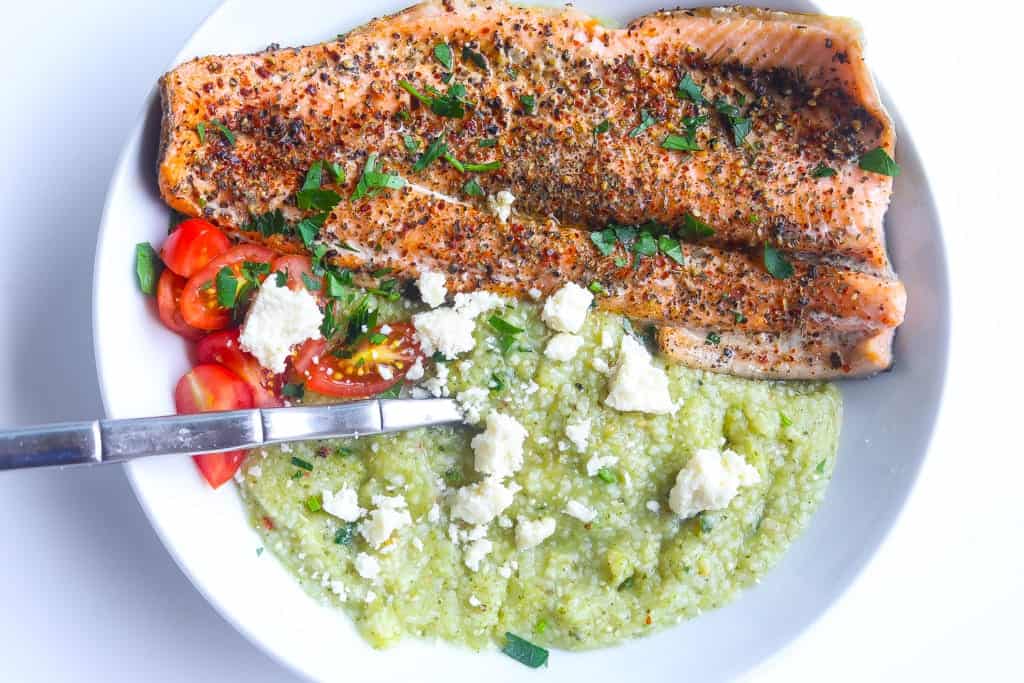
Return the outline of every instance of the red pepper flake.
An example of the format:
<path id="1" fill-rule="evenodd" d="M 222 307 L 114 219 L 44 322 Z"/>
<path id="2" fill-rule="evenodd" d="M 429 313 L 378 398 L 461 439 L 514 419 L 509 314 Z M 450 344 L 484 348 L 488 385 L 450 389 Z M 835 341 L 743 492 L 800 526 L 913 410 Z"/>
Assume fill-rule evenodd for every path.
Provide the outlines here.
<path id="1" fill-rule="evenodd" d="M 262 523 L 266 530 L 271 531 L 275 528 L 273 520 L 268 516 L 264 516 L 262 519 Z"/>
<path id="2" fill-rule="evenodd" d="M 650 613 L 648 612 L 645 619 L 645 625 L 651 625 L 652 623 L 652 618 Z"/>

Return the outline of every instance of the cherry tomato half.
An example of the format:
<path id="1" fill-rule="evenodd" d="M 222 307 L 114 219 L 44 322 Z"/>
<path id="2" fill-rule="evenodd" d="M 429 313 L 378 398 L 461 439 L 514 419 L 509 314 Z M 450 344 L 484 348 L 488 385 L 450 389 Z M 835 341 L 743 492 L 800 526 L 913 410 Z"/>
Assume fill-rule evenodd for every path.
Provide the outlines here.
<path id="1" fill-rule="evenodd" d="M 247 409 L 253 406 L 252 394 L 247 384 L 233 372 L 217 364 L 200 364 L 180 379 L 175 390 L 175 401 L 178 414 L 184 414 L 220 410 Z M 247 452 L 240 450 L 194 456 L 194 460 L 203 476 L 213 488 L 219 487 L 233 476 L 245 458 Z"/>
<path id="2" fill-rule="evenodd" d="M 373 343 L 373 336 L 380 333 L 381 325 L 350 349 L 331 350 L 323 339 L 308 340 L 300 349 L 293 366 L 301 381 L 305 382 L 308 389 L 318 393 L 337 397 L 360 398 L 371 396 L 385 391 L 402 380 L 421 353 L 415 338 L 413 326 L 407 323 L 392 323 L 386 338 L 378 343 Z M 345 352 L 343 358 L 337 355 L 339 351 Z M 381 366 L 386 366 L 382 375 Z"/>
<path id="3" fill-rule="evenodd" d="M 271 265 L 271 273 L 282 272 L 287 275 L 287 285 L 291 290 L 309 289 L 306 285 L 306 279 L 314 280 L 319 283 L 320 279 L 313 275 L 311 261 L 308 257 L 300 255 L 284 255 L 276 258 Z"/>
<path id="4" fill-rule="evenodd" d="M 231 241 L 222 231 L 207 221 L 199 218 L 192 218 L 181 222 L 167 238 L 162 246 L 160 255 L 165 265 L 177 274 L 187 279 L 231 248 Z"/>
<path id="5" fill-rule="evenodd" d="M 180 297 L 187 280 L 168 269 L 165 269 L 159 279 L 157 286 L 157 300 L 159 316 L 162 322 L 167 328 L 185 338 L 191 340 L 198 340 L 204 335 L 204 331 L 192 327 L 185 322 L 180 313 L 179 304 Z"/>
<path id="6" fill-rule="evenodd" d="M 240 334 L 238 328 L 210 333 L 197 343 L 197 356 L 199 363 L 214 363 L 225 367 L 236 374 L 247 383 L 252 393 L 253 404 L 257 407 L 279 407 L 284 404 L 278 397 L 281 378 L 261 366 L 255 357 L 241 348 L 239 341 Z"/>
<path id="7" fill-rule="evenodd" d="M 185 286 L 180 301 L 180 309 L 184 321 L 193 327 L 205 330 L 216 330 L 228 327 L 232 321 L 232 311 L 220 305 L 217 295 L 216 276 L 223 267 L 231 269 L 240 285 L 243 280 L 241 273 L 244 262 L 271 264 L 275 255 L 271 250 L 251 244 L 243 244 L 234 247 L 191 276 Z"/>

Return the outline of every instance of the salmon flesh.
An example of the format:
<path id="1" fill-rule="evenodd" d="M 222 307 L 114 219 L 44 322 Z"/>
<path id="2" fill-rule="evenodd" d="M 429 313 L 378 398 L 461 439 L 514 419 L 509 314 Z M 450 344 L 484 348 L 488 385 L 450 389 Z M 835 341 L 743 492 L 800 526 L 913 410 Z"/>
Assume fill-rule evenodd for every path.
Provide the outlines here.
<path id="1" fill-rule="evenodd" d="M 742 8 L 661 11 L 613 29 L 573 8 L 520 8 L 497 1 L 431 0 L 316 46 L 194 59 L 161 78 L 163 110 L 159 173 L 161 195 L 176 211 L 209 219 L 230 232 L 291 252 L 326 246 L 330 261 L 365 275 L 383 267 L 408 280 L 427 270 L 443 270 L 453 291 L 486 289 L 517 297 L 551 293 L 570 280 L 596 290 L 598 307 L 655 325 L 663 352 L 687 365 L 750 377 L 795 379 L 864 376 L 891 366 L 893 333 L 903 320 L 906 296 L 886 254 L 883 219 L 892 193 L 893 176 L 864 168 L 867 155 L 894 153 L 895 135 L 864 60 L 859 28 L 849 20 Z M 339 197 L 323 211 L 297 197 L 317 161 L 323 165 L 320 193 Z M 515 197 L 511 216 L 503 221 L 493 201 L 501 190 Z"/>

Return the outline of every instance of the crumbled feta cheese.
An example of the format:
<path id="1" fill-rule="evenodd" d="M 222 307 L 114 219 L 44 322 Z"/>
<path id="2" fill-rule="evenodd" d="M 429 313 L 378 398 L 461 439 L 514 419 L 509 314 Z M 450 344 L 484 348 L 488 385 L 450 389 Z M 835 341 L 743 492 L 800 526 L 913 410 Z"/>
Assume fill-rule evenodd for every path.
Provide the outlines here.
<path id="1" fill-rule="evenodd" d="M 440 505 L 434 503 L 428 512 L 427 517 L 427 521 L 431 523 L 437 523 L 440 519 Z"/>
<path id="2" fill-rule="evenodd" d="M 417 314 L 412 318 L 422 350 L 428 357 L 438 351 L 447 359 L 452 360 L 459 354 L 472 350 L 476 344 L 473 335 L 475 324 L 473 319 L 459 314 L 452 308 L 443 307 L 430 311 Z"/>
<path id="3" fill-rule="evenodd" d="M 287 287 L 278 287 L 274 277 L 265 279 L 250 307 L 239 340 L 242 348 L 253 355 L 261 365 L 275 373 L 285 372 L 285 363 L 294 346 L 308 339 L 321 338 L 320 328 L 323 321 L 323 315 L 314 297 L 304 288 L 293 290 Z"/>
<path id="4" fill-rule="evenodd" d="M 583 338 L 579 335 L 564 333 L 557 333 L 547 343 L 544 353 L 546 357 L 557 361 L 566 362 L 574 358 L 576 354 L 584 342 Z"/>
<path id="5" fill-rule="evenodd" d="M 507 564 L 505 564 L 498 568 L 498 573 L 502 578 L 509 579 L 512 575 L 512 571 L 511 567 Z"/>
<path id="6" fill-rule="evenodd" d="M 406 375 L 406 379 L 410 381 L 419 381 L 424 375 L 424 369 L 421 358 L 417 357 L 414 363 L 410 367 Z"/>
<path id="7" fill-rule="evenodd" d="M 459 314 L 474 320 L 480 315 L 505 305 L 506 301 L 503 297 L 492 292 L 481 290 L 468 293 L 457 293 L 454 298 L 453 309 Z"/>
<path id="8" fill-rule="evenodd" d="M 645 505 L 648 510 L 654 513 L 659 513 L 661 509 L 659 501 L 653 500 L 648 500 Z"/>
<path id="9" fill-rule="evenodd" d="M 517 549 L 522 550 L 532 548 L 538 545 L 554 533 L 556 528 L 556 522 L 553 518 L 547 517 L 537 520 L 531 520 L 521 517 L 517 518 L 516 533 L 516 543 Z"/>
<path id="10" fill-rule="evenodd" d="M 722 453 L 713 449 L 702 449 L 697 451 L 677 475 L 676 481 L 669 495 L 669 507 L 682 518 L 689 518 L 704 510 L 719 510 L 725 508 L 737 494 L 740 486 L 749 486 L 760 482 L 759 472 L 744 460 L 742 456 L 731 450 L 727 450 Z"/>
<path id="11" fill-rule="evenodd" d="M 421 273 L 417 281 L 417 284 L 423 301 L 432 308 L 436 308 L 444 303 L 447 292 L 445 275 L 440 272 L 427 270 Z"/>
<path id="12" fill-rule="evenodd" d="M 380 327 L 379 332 L 384 335 L 390 335 L 393 330 L 390 325 L 385 324 Z"/>
<path id="13" fill-rule="evenodd" d="M 421 539 L 417 537 L 414 537 L 411 542 L 414 548 L 418 551 L 423 551 L 424 545 Z"/>
<path id="14" fill-rule="evenodd" d="M 539 300 L 543 294 L 541 290 L 537 288 L 533 287 L 528 290 L 528 295 L 534 300 Z"/>
<path id="15" fill-rule="evenodd" d="M 591 365 L 593 369 L 600 373 L 604 374 L 608 373 L 610 369 L 607 363 L 604 359 L 597 357 L 591 358 Z"/>
<path id="16" fill-rule="evenodd" d="M 512 528 L 513 524 L 512 520 L 506 515 L 502 515 L 498 517 L 497 522 L 498 526 L 504 528 Z"/>
<path id="17" fill-rule="evenodd" d="M 254 478 L 260 478 L 262 474 L 262 469 L 260 465 L 254 464 L 248 468 L 248 475 Z"/>
<path id="18" fill-rule="evenodd" d="M 483 525 L 489 523 L 511 505 L 514 495 L 520 489 L 516 484 L 512 483 L 507 486 L 495 477 L 488 477 L 479 482 L 460 488 L 455 495 L 455 501 L 452 507 L 452 516 L 472 524 Z"/>
<path id="19" fill-rule="evenodd" d="M 384 381 L 389 381 L 394 378 L 394 374 L 393 370 L 389 365 L 383 364 L 378 364 L 377 369 L 378 373 Z"/>
<path id="20" fill-rule="evenodd" d="M 373 590 L 368 590 L 365 595 L 364 600 L 365 604 L 370 604 L 376 600 L 378 596 Z"/>
<path id="21" fill-rule="evenodd" d="M 618 461 L 618 457 L 609 455 L 607 456 L 595 456 L 590 458 L 586 464 L 586 469 L 588 476 L 596 476 L 602 468 L 614 466 Z"/>
<path id="22" fill-rule="evenodd" d="M 672 413 L 677 408 L 672 402 L 668 387 L 668 377 L 664 370 L 653 365 L 650 353 L 631 335 L 627 334 L 622 337 L 618 361 L 605 404 L 619 411 L 636 411 L 657 414 Z"/>
<path id="23" fill-rule="evenodd" d="M 590 436 L 592 424 L 591 420 L 589 419 L 583 419 L 577 422 L 567 424 L 565 430 L 566 436 L 579 451 L 585 451 Z"/>
<path id="24" fill-rule="evenodd" d="M 372 581 L 378 578 L 380 571 L 380 563 L 376 558 L 364 552 L 359 552 L 356 557 L 354 563 L 357 573 L 362 577 Z"/>
<path id="25" fill-rule="evenodd" d="M 479 571 L 481 563 L 484 559 L 493 550 L 493 545 L 490 540 L 483 538 L 484 539 L 474 540 L 466 547 L 464 555 L 464 564 L 471 570 L 475 572 Z"/>
<path id="26" fill-rule="evenodd" d="M 325 489 L 322 493 L 322 509 L 329 514 L 348 522 L 353 522 L 359 519 L 366 511 L 358 505 L 358 494 L 353 487 L 344 487 L 335 494 Z"/>
<path id="27" fill-rule="evenodd" d="M 430 395 L 436 398 L 445 397 L 449 395 L 448 383 L 449 369 L 447 365 L 443 363 L 437 363 L 435 366 L 435 376 L 428 379 L 423 383 L 423 387 L 428 391 Z"/>
<path id="28" fill-rule="evenodd" d="M 342 603 L 347 600 L 347 589 L 344 583 L 339 580 L 331 580 L 329 583 L 330 589 L 339 599 Z"/>
<path id="29" fill-rule="evenodd" d="M 511 214 L 513 204 L 516 198 L 512 193 L 507 190 L 502 190 L 494 195 L 490 195 L 487 200 L 489 209 L 498 219 L 502 224 L 506 223 Z"/>
<path id="30" fill-rule="evenodd" d="M 570 281 L 546 300 L 542 312 L 542 319 L 550 328 L 556 331 L 577 334 L 583 325 L 593 299 L 593 294 L 586 289 Z"/>
<path id="31" fill-rule="evenodd" d="M 569 500 L 566 505 L 564 512 L 584 523 L 591 523 L 596 517 L 596 511 L 584 504 L 576 500 Z"/>
<path id="32" fill-rule="evenodd" d="M 386 542 L 396 530 L 412 524 L 412 519 L 406 507 L 406 502 L 403 496 L 378 496 L 373 497 L 372 501 L 376 507 L 360 525 L 360 533 L 375 550 Z"/>
<path id="33" fill-rule="evenodd" d="M 471 387 L 457 394 L 456 400 L 459 407 L 463 414 L 464 420 L 467 424 L 474 425 L 480 422 L 483 411 L 486 407 L 489 394 L 487 390 L 481 387 Z"/>
<path id="34" fill-rule="evenodd" d="M 471 444 L 475 454 L 474 465 L 478 472 L 499 477 L 507 477 L 512 475 L 523 466 L 523 443 L 528 433 L 516 419 L 494 410 L 487 417 L 485 431 L 473 437 Z"/>
<path id="35" fill-rule="evenodd" d="M 471 595 L 468 599 L 469 605 L 475 608 L 479 608 L 483 603 L 475 595 Z"/>

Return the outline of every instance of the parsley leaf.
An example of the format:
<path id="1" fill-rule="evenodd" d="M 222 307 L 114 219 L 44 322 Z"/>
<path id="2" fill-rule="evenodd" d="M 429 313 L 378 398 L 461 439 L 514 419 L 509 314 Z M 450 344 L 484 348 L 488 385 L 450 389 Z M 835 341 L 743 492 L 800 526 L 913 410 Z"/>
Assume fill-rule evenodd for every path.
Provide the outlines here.
<path id="1" fill-rule="evenodd" d="M 535 645 L 526 640 L 508 632 L 505 634 L 506 642 L 502 650 L 502 652 L 519 662 L 531 668 L 538 668 L 547 664 L 549 656 L 548 650 Z"/>
<path id="2" fill-rule="evenodd" d="M 531 115 L 535 113 L 536 107 L 536 99 L 534 95 L 524 95 L 526 94 L 520 96 L 519 100 L 523 107 L 526 114 Z"/>
<path id="3" fill-rule="evenodd" d="M 319 189 L 322 183 L 322 179 L 323 161 L 317 161 L 311 165 L 305 177 L 301 190 L 306 190 Z"/>
<path id="4" fill-rule="evenodd" d="M 717 345 L 720 343 L 721 339 L 720 335 L 715 332 L 708 332 L 706 336 L 705 344 L 710 345 Z"/>
<path id="5" fill-rule="evenodd" d="M 686 73 L 679 82 L 676 88 L 676 95 L 682 99 L 689 99 L 699 105 L 704 103 L 705 99 L 702 94 L 703 88 L 695 83 L 689 73 Z"/>
<path id="6" fill-rule="evenodd" d="M 296 194 L 297 205 L 299 209 L 306 210 L 331 211 L 341 200 L 340 194 L 332 190 L 316 189 L 302 190 Z"/>
<path id="7" fill-rule="evenodd" d="M 199 122 L 196 126 L 197 134 L 199 138 L 200 144 L 205 144 L 206 132 L 206 127 L 205 122 Z"/>
<path id="8" fill-rule="evenodd" d="M 441 156 L 447 153 L 447 146 L 442 135 L 440 135 L 431 142 L 423 153 L 422 153 L 413 166 L 413 171 L 418 173 L 426 169 L 427 167 Z"/>
<path id="9" fill-rule="evenodd" d="M 345 172 L 341 165 L 335 162 L 327 162 L 327 167 L 334 179 L 335 183 L 340 184 L 344 183 L 347 180 Z"/>
<path id="10" fill-rule="evenodd" d="M 157 278 L 163 266 L 158 255 L 149 242 L 137 243 L 135 248 L 136 264 L 136 273 L 140 289 L 146 296 L 155 294 Z"/>
<path id="11" fill-rule="evenodd" d="M 638 234 L 637 238 L 633 244 L 633 249 L 634 253 L 647 257 L 654 256 L 658 251 L 658 243 L 650 232 L 643 231 Z"/>
<path id="12" fill-rule="evenodd" d="M 447 93 L 443 95 L 429 87 L 430 95 L 425 95 L 418 90 L 409 81 L 401 80 L 397 82 L 399 86 L 426 106 L 435 114 L 450 118 L 463 118 L 465 114 L 465 87 L 459 84 L 449 85 Z"/>
<path id="13" fill-rule="evenodd" d="M 280 209 L 253 216 L 249 222 L 242 226 L 242 231 L 251 232 L 258 232 L 264 237 L 268 237 L 275 234 L 286 234 L 289 230 L 283 214 Z"/>
<path id="14" fill-rule="evenodd" d="M 898 165 L 883 148 L 879 147 L 865 153 L 859 160 L 859 168 L 865 170 L 892 177 L 900 176 L 901 169 Z"/>
<path id="15" fill-rule="evenodd" d="M 308 249 L 312 248 L 312 242 L 318 235 L 328 215 L 327 213 L 321 213 L 315 215 L 303 218 L 296 226 L 296 230 L 305 247 Z"/>
<path id="16" fill-rule="evenodd" d="M 595 136 L 603 134 L 609 131 L 611 127 L 611 123 L 608 119 L 604 119 L 598 124 L 594 127 L 593 132 Z"/>
<path id="17" fill-rule="evenodd" d="M 398 175 L 386 173 L 380 170 L 377 153 L 369 155 L 358 183 L 350 198 L 353 202 L 367 196 L 371 196 L 383 189 L 402 189 L 406 183 L 405 179 Z"/>
<path id="18" fill-rule="evenodd" d="M 495 171 L 500 169 L 502 165 L 501 161 L 496 160 L 491 162 L 481 163 L 471 163 L 463 162 L 462 166 L 465 172 L 485 173 Z"/>
<path id="19" fill-rule="evenodd" d="M 699 151 L 702 149 L 695 139 L 688 137 L 675 134 L 668 134 L 662 141 L 660 146 L 665 149 L 676 151 Z"/>
<path id="20" fill-rule="evenodd" d="M 609 256 L 615 251 L 616 235 L 613 228 L 609 228 L 602 231 L 591 232 L 590 235 L 591 240 L 595 245 L 600 253 L 604 256 Z"/>
<path id="21" fill-rule="evenodd" d="M 752 123 L 750 119 L 742 117 L 739 108 L 722 98 L 716 98 L 714 105 L 718 112 L 725 116 L 730 126 L 733 136 L 735 145 L 738 147 L 742 145 L 752 129 Z"/>
<path id="22" fill-rule="evenodd" d="M 403 143 L 406 150 L 411 153 L 415 153 L 419 150 L 420 144 L 418 140 L 409 134 L 405 134 L 403 137 Z"/>
<path id="23" fill-rule="evenodd" d="M 492 315 L 488 320 L 489 325 L 498 332 L 502 334 L 521 334 L 525 329 L 513 325 L 497 315 Z"/>
<path id="24" fill-rule="evenodd" d="M 471 178 L 463 186 L 463 191 L 467 196 L 484 197 L 485 194 L 482 188 L 476 180 Z"/>
<path id="25" fill-rule="evenodd" d="M 358 525 L 356 522 L 350 522 L 340 526 L 335 533 L 334 538 L 335 544 L 344 545 L 350 545 L 356 536 Z"/>
<path id="26" fill-rule="evenodd" d="M 220 269 L 216 275 L 215 280 L 216 292 L 218 303 L 225 308 L 233 308 L 237 302 L 238 286 L 238 280 L 234 273 L 230 267 L 225 266 Z"/>
<path id="27" fill-rule="evenodd" d="M 829 167 L 824 162 L 820 162 L 815 168 L 810 171 L 810 177 L 817 178 L 832 177 L 837 175 L 837 171 Z"/>
<path id="28" fill-rule="evenodd" d="M 657 123 L 657 119 L 653 117 L 647 109 L 641 109 L 641 123 L 628 133 L 629 138 L 635 138 L 637 137 L 649 128 Z"/>
<path id="29" fill-rule="evenodd" d="M 486 138 L 478 141 L 477 146 L 483 148 L 488 148 L 495 147 L 498 143 L 498 138 Z"/>
<path id="30" fill-rule="evenodd" d="M 696 240 L 714 235 L 715 231 L 711 226 L 687 212 L 684 217 L 684 223 L 681 230 L 683 237 L 690 240 Z"/>
<path id="31" fill-rule="evenodd" d="M 223 123 L 216 119 L 210 120 L 210 125 L 214 126 L 222 135 L 229 146 L 233 147 L 236 142 L 236 137 Z"/>
<path id="32" fill-rule="evenodd" d="M 451 70 L 453 65 L 452 52 L 450 46 L 445 43 L 439 43 L 433 47 L 433 55 L 441 65 L 445 67 L 445 69 Z"/>
<path id="33" fill-rule="evenodd" d="M 685 262 L 680 243 L 671 237 L 663 234 L 658 237 L 658 247 L 660 252 L 682 266 Z"/>
<path id="34" fill-rule="evenodd" d="M 486 59 L 483 54 L 474 50 L 468 46 L 464 46 L 462 50 L 462 59 L 471 62 L 479 68 L 485 71 L 488 71 L 488 64 Z"/>
<path id="35" fill-rule="evenodd" d="M 791 263 L 783 257 L 779 251 L 766 242 L 764 248 L 764 261 L 766 269 L 775 279 L 787 279 L 794 275 L 794 269 Z"/>

